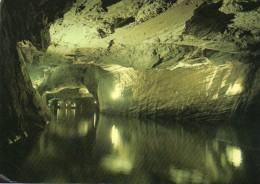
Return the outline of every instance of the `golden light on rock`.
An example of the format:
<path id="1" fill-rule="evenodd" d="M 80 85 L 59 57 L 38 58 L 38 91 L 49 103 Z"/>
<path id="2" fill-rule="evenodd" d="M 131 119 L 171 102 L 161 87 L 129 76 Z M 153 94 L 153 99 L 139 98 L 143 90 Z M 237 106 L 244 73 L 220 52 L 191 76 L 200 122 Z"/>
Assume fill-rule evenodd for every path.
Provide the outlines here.
<path id="1" fill-rule="evenodd" d="M 117 84 L 114 89 L 114 90 L 111 94 L 111 98 L 114 100 L 118 99 L 121 95 L 121 89 L 119 85 Z"/>
<path id="2" fill-rule="evenodd" d="M 228 90 L 226 91 L 226 95 L 229 96 L 235 95 L 239 94 L 243 92 L 243 87 L 240 83 L 236 83 L 234 84 L 229 86 Z"/>
<path id="3" fill-rule="evenodd" d="M 242 161 L 242 155 L 241 150 L 237 147 L 231 146 L 227 146 L 226 150 L 227 156 L 228 161 L 235 167 L 239 167 L 241 165 Z"/>
<path id="4" fill-rule="evenodd" d="M 80 88 L 79 91 L 80 94 L 85 94 L 89 93 L 88 89 L 86 88 Z"/>

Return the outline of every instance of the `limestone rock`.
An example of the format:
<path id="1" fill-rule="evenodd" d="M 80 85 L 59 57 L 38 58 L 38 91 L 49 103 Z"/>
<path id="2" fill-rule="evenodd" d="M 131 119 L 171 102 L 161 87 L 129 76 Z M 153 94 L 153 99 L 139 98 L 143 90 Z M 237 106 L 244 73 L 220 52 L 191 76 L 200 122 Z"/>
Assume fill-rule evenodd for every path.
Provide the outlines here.
<path id="1" fill-rule="evenodd" d="M 189 1 L 159 0 L 154 1 L 122 0 L 64 1 L 52 0 L 3 0 L 1 4 L 1 58 L 0 62 L 1 70 L 0 80 L 1 116 L 1 136 L 7 137 L 13 134 L 19 134 L 25 130 L 33 129 L 33 125 L 42 126 L 47 120 L 48 111 L 33 86 L 38 89 L 41 95 L 47 91 L 74 86 L 86 86 L 89 90 L 100 102 L 100 108 L 102 112 L 139 116 L 190 118 L 205 117 L 209 119 L 218 119 L 222 117 L 233 117 L 259 111 L 259 44 L 259 2 L 242 0 L 226 1 L 216 0 L 212 1 L 198 0 Z"/>

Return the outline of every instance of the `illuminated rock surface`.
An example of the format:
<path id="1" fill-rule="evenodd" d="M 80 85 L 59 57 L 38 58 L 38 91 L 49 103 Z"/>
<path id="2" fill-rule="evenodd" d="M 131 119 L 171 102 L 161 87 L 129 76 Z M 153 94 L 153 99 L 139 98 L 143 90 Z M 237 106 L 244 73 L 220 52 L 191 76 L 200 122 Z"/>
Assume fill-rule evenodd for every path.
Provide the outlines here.
<path id="1" fill-rule="evenodd" d="M 173 117 L 178 119 L 189 118 L 202 118 L 211 120 L 248 115 L 254 118 L 259 110 L 259 65 L 257 61 L 259 57 L 259 4 L 255 1 L 219 1 L 209 2 L 201 0 L 187 1 L 176 0 L 136 1 L 122 0 L 108 1 L 102 0 L 67 2 L 42 0 L 36 1 L 19 1 L 19 10 L 13 12 L 12 7 L 17 1 L 1 2 L 1 39 L 5 46 L 1 48 L 1 79 L 1 98 L 3 103 L 1 107 L 2 129 L 6 128 L 11 130 L 5 135 L 20 134 L 34 124 L 41 127 L 46 121 L 47 108 L 41 101 L 32 86 L 42 94 L 53 93 L 66 88 L 87 88 L 98 100 L 101 112 L 133 116 L 152 117 Z M 26 68 L 28 69 L 33 84 L 31 84 Z"/>
<path id="2" fill-rule="evenodd" d="M 259 2 L 255 0 L 142 0 L 1 0 L 0 43 L 0 175 L 21 182 L 48 182 L 165 183 L 259 183 L 259 140 L 260 84 L 259 55 L 260 25 Z"/>

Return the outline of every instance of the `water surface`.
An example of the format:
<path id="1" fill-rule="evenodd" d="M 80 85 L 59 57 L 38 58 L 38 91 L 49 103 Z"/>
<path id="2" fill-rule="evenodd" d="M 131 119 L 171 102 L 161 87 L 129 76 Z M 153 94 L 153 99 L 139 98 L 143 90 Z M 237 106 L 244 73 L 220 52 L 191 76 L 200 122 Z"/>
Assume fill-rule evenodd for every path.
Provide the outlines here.
<path id="1" fill-rule="evenodd" d="M 259 137 L 255 129 L 251 130 L 244 127 L 236 128 L 226 125 L 217 126 L 213 125 L 206 126 L 204 122 L 198 123 L 186 122 L 188 123 L 144 121 L 136 119 L 99 115 L 95 110 L 81 109 L 57 109 L 53 111 L 52 123 L 47 126 L 46 130 L 42 132 L 30 151 L 19 168 L 17 181 L 22 182 L 53 182 L 116 183 L 175 183 L 179 184 L 184 183 L 260 183 L 259 170 L 260 164 L 258 158 L 260 154 Z"/>

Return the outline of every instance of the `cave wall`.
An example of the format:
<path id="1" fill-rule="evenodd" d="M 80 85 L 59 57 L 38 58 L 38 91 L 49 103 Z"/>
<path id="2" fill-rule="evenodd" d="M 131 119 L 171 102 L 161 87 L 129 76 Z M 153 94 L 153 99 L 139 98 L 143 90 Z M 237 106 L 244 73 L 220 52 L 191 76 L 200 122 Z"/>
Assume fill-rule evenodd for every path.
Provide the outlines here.
<path id="1" fill-rule="evenodd" d="M 38 88 L 40 94 L 51 93 L 66 88 L 76 88 L 87 87 L 89 90 L 99 102 L 99 108 L 102 113 L 115 114 L 126 116 L 142 117 L 159 118 L 188 119 L 209 121 L 214 120 L 222 120 L 245 117 L 251 114 L 253 118 L 257 119 L 259 104 L 258 98 L 259 94 L 259 70 L 254 63 L 244 63 L 234 60 L 223 65 L 217 66 L 208 61 L 203 62 L 199 64 L 188 64 L 180 63 L 172 69 L 148 70 L 138 70 L 117 65 L 91 64 L 68 64 L 52 68 L 44 78 Z"/>
<path id="2" fill-rule="evenodd" d="M 31 81 L 27 72 L 26 66 L 24 62 L 20 60 L 17 51 L 17 45 L 19 41 L 26 40 L 32 42 L 34 46 L 41 50 L 46 50 L 47 47 L 50 41 L 49 30 L 49 23 L 53 21 L 57 18 L 63 15 L 63 13 L 69 9 L 73 2 L 72 0 L 66 1 L 58 0 L 52 1 L 40 0 L 42 1 L 24 0 L 5 0 L 1 2 L 1 37 L 1 47 L 0 51 L 1 55 L 0 64 L 1 68 L 0 79 L 1 90 L 0 95 L 1 100 L 0 113 L 0 130 L 1 140 L 5 140 L 8 138 L 13 141 L 16 136 L 26 135 L 30 133 L 34 130 L 42 127 L 46 122 L 49 114 L 48 109 L 44 102 L 41 99 L 40 95 L 33 89 Z"/>
<path id="3" fill-rule="evenodd" d="M 78 1 L 63 17 L 52 24 L 50 30 L 52 40 L 47 52 L 61 56 L 74 56 L 69 59 L 64 57 L 57 62 L 55 59 L 45 58 L 46 63 L 54 64 L 58 66 L 58 62 L 62 66 L 59 70 L 64 72 L 57 72 L 64 77 L 69 76 L 63 85 L 77 85 L 73 78 L 82 78 L 80 84 L 89 84 L 82 82 L 84 77 L 91 79 L 94 87 L 92 91 L 99 100 L 101 112 L 122 115 L 152 117 L 197 118 L 211 119 L 239 118 L 247 114 L 251 117 L 258 118 L 259 104 L 259 37 L 260 33 L 258 27 L 254 22 L 259 19 L 259 3 L 248 1 L 205 1 L 201 0 L 187 1 L 167 1 L 163 0 L 142 2 L 122 0 L 103 9 L 101 0 L 94 1 Z M 76 67 L 77 63 L 87 67 L 93 64 L 99 68 L 98 72 L 91 69 L 85 72 Z M 62 86 L 62 80 L 57 76 L 49 78 L 55 86 Z M 46 79 L 42 84 L 39 84 L 39 89 L 53 89 Z M 70 63 L 70 70 L 63 67 L 64 63 Z M 74 72 L 71 68 L 75 68 Z"/>
<path id="4" fill-rule="evenodd" d="M 168 118 L 183 119 L 187 118 L 195 120 L 197 119 L 212 120 L 222 120 L 228 118 L 239 117 L 249 109 L 246 109 L 254 103 L 259 91 L 259 87 L 254 86 L 254 92 L 251 91 L 252 86 L 247 87 L 248 77 L 254 72 L 252 64 L 233 63 L 220 67 L 213 66 L 212 64 L 204 64 L 200 66 L 196 66 L 178 67 L 172 70 L 142 71 L 137 71 L 130 68 L 108 69 L 113 75 L 99 78 L 98 87 L 98 95 L 101 112 L 131 116 L 157 118 Z"/>
<path id="5" fill-rule="evenodd" d="M 210 2 L 202 0 L 186 1 L 179 0 L 133 1 L 126 0 L 118 1 L 105 1 L 97 0 L 93 1 L 37 0 L 7 0 L 1 2 L 1 54 L 0 67 L 1 111 L 0 132 L 3 137 L 11 137 L 37 127 L 41 127 L 47 121 L 48 110 L 33 87 L 27 72 L 28 63 L 36 61 L 44 62 L 47 68 L 57 67 L 58 73 L 51 74 L 52 69 L 43 73 L 46 79 L 36 85 L 42 95 L 45 90 L 51 90 L 58 87 L 74 85 L 84 85 L 88 87 L 93 95 L 99 98 L 100 108 L 102 112 L 142 116 L 148 116 L 159 117 L 168 116 L 193 118 L 206 116 L 233 117 L 239 114 L 250 113 L 255 116 L 259 110 L 259 50 L 259 3 L 254 1 L 222 1 L 218 0 Z M 22 43 L 29 43 L 30 49 L 41 55 L 29 55 L 29 60 Z M 210 15 L 206 20 L 204 15 Z M 34 60 L 34 56 L 39 59 Z"/>

